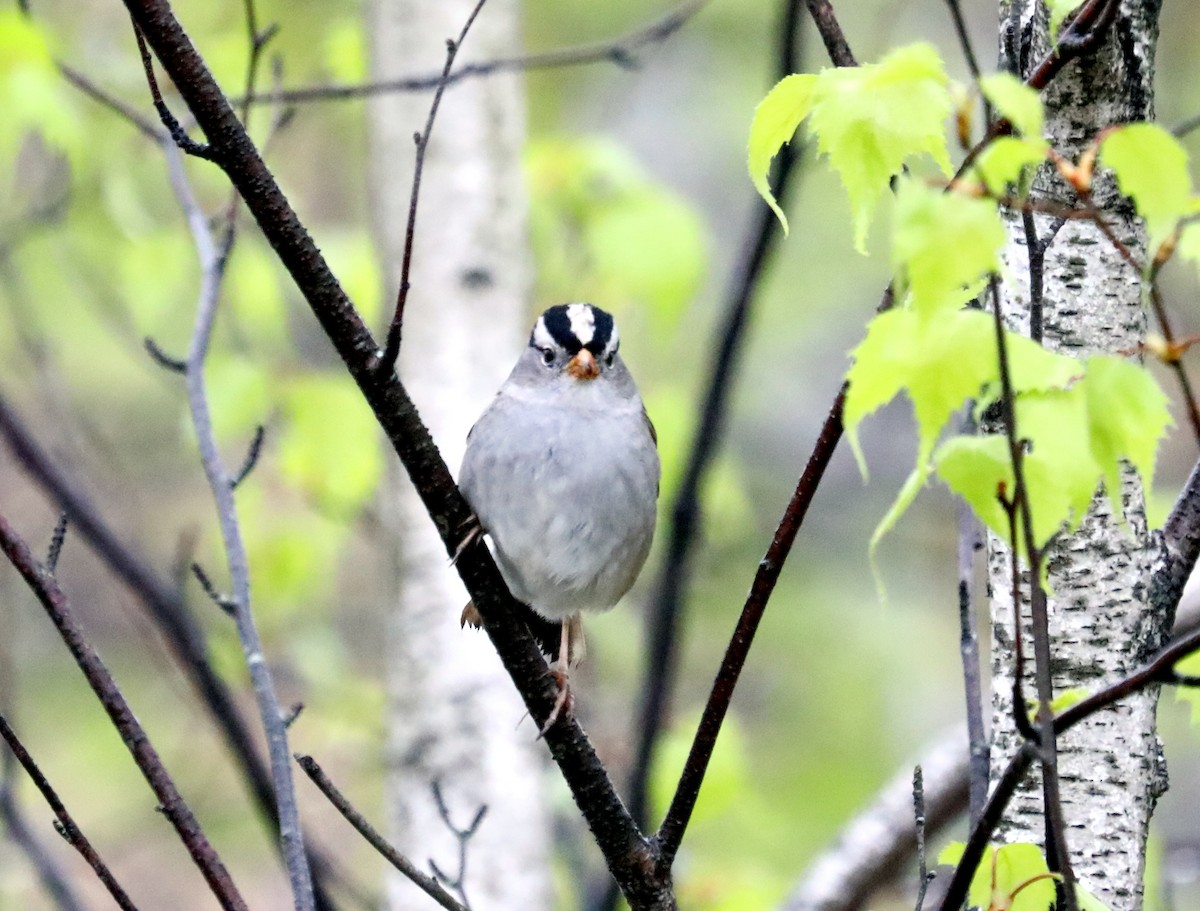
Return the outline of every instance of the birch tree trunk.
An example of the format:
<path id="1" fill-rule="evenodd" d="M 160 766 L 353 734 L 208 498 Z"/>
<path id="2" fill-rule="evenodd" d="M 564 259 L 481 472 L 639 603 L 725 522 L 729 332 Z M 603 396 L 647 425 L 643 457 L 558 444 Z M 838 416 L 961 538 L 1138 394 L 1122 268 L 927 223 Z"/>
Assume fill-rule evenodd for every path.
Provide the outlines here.
<path id="1" fill-rule="evenodd" d="M 1123 493 L 1128 528 L 1115 522 L 1107 501 L 1096 501 L 1078 533 L 1060 538 L 1048 551 L 1053 691 L 1077 687 L 1093 690 L 1131 671 L 1165 640 L 1171 618 L 1153 612 L 1146 598 L 1153 543 L 1147 532 L 1141 483 L 1129 476 Z M 1080 883 L 1118 911 L 1140 909 L 1147 828 L 1156 800 L 1166 787 L 1165 767 L 1155 725 L 1157 689 L 1130 697 L 1059 738 L 1059 764 L 1070 859 Z M 1135 350 L 1147 330 L 1139 276 L 1124 262 L 1094 224 L 1080 220 L 1060 222 L 1041 214 L 1033 219 L 1034 242 L 1020 213 L 1010 216 L 1002 308 L 1007 325 L 1041 340 L 1047 348 L 1079 356 Z M 1159 3 L 1148 0 L 1125 0 L 1104 44 L 1094 56 L 1067 66 L 1045 93 L 1048 139 L 1065 156 L 1075 158 L 1106 125 L 1153 118 L 1152 85 Z M 1013 632 L 1010 556 L 995 538 L 989 542 L 989 579 L 992 599 L 993 651 L 992 771 L 998 775 L 1021 742 L 1012 722 Z M 1000 835 L 1002 840 L 1044 843 L 1045 828 L 1039 775 L 1034 773 L 1018 793 Z M 1140 260 L 1145 258 L 1145 234 L 1106 173 L 1098 176 L 1093 197 L 1116 234 Z M 1034 0 L 1013 0 L 1021 27 L 1020 76 L 1050 49 L 1044 5 Z M 1075 196 L 1053 170 L 1043 167 L 1035 182 L 1034 197 L 1074 204 Z M 1043 254 L 1041 319 L 1030 302 L 1036 299 L 1037 246 L 1031 270 L 1030 243 L 1043 244 L 1052 236 Z M 1001 47 L 1013 7 L 1001 3 Z M 1028 588 L 1025 584 L 1021 605 L 1023 626 L 1028 637 Z M 1028 657 L 1026 693 L 1033 699 L 1032 657 Z M 1034 654 L 1026 637 L 1025 656 Z"/>
<path id="2" fill-rule="evenodd" d="M 466 828 L 482 804 L 489 809 L 469 847 L 465 890 L 473 908 L 534 910 L 549 907 L 548 818 L 541 787 L 544 761 L 531 726 L 518 727 L 525 711 L 485 635 L 459 627 L 459 614 L 467 599 L 424 510 L 397 467 L 383 506 L 396 541 L 396 603 L 388 642 L 390 709 L 386 795 L 392 837 L 419 863 L 429 857 L 451 877 L 458 871 L 458 842 L 439 813 L 431 785 L 439 783 L 454 826 Z M 522 81 L 519 75 L 497 75 L 452 86 L 444 96 L 426 156 L 399 370 L 449 465 L 460 464 L 467 432 L 514 363 L 528 320 L 526 306 L 530 276 L 520 155 L 525 132 Z M 392 94 L 372 101 L 369 112 L 372 215 L 391 296 L 398 286 L 414 159 L 413 133 L 423 129 L 431 100 L 430 94 Z M 442 70 L 448 38 L 457 36 L 475 3 L 467 0 L 373 0 L 368 11 L 373 80 Z M 521 45 L 517 0 L 492 0 L 474 23 L 456 62 L 515 54 Z M 391 905 L 396 909 L 423 906 L 430 900 L 395 874 L 389 882 Z"/>

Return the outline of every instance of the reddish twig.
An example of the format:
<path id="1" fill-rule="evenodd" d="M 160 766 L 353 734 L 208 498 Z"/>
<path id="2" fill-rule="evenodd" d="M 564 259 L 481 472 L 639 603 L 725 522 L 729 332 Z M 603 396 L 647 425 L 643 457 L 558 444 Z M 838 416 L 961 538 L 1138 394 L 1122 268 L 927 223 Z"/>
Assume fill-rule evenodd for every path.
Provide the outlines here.
<path id="1" fill-rule="evenodd" d="M 156 750 L 101 660 L 85 637 L 72 612 L 68 600 L 56 582 L 36 560 L 25 543 L 4 517 L 0 515 L 0 547 L 41 603 L 105 710 L 160 804 L 163 812 L 175 829 L 221 906 L 228 911 L 247 911 L 246 906 L 228 872 L 165 768 Z"/>
<path id="2" fill-rule="evenodd" d="M 74 820 L 57 794 L 4 717 L 0 713 L 0 738 L 4 739 L 15 756 L 54 813 L 57 820 L 56 827 L 68 844 L 75 848 L 94 871 L 119 907 L 125 911 L 137 911 L 136 907 Z"/>

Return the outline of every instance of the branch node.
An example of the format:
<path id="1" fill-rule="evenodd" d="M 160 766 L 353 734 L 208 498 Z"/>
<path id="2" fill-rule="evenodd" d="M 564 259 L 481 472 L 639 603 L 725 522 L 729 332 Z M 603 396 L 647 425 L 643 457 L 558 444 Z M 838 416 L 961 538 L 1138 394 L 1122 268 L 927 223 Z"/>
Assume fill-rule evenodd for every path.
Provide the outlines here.
<path id="1" fill-rule="evenodd" d="M 305 704 L 301 702 L 294 703 L 287 713 L 283 715 L 281 720 L 286 728 L 290 728 L 305 708 Z"/>

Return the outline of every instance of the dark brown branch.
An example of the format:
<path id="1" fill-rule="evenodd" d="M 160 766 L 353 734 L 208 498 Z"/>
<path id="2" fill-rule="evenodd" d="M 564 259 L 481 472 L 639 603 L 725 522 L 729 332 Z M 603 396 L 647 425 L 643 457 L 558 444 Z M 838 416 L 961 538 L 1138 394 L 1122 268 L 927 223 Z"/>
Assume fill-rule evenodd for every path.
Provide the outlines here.
<path id="1" fill-rule="evenodd" d="M 477 0 L 460 32 L 457 40 L 447 39 L 444 68 L 431 102 L 423 132 L 414 136 L 416 151 L 398 291 L 393 318 L 386 335 L 386 343 L 379 362 L 379 371 L 385 375 L 394 370 L 401 343 L 404 312 L 409 291 L 412 257 L 421 181 L 426 153 L 436 117 L 456 56 L 470 29 L 486 0 Z"/>
<path id="2" fill-rule="evenodd" d="M 712 346 L 715 351 L 701 410 L 680 484 L 671 508 L 664 559 L 656 581 L 647 624 L 647 644 L 641 688 L 642 699 L 636 732 L 637 746 L 630 776 L 629 809 L 641 827 L 648 827 L 647 797 L 654 747 L 664 723 L 674 681 L 681 636 L 679 620 L 691 570 L 690 556 L 701 529 L 700 493 L 722 435 L 742 345 L 761 278 L 779 237 L 779 222 L 766 206 L 755 206 L 753 220 L 743 244 L 741 256 L 731 275 L 722 317 Z M 784 0 L 773 82 L 800 69 L 800 0 Z M 775 184 L 776 198 L 784 201 L 800 154 L 797 147 L 786 143 L 776 158 Z"/>
<path id="3" fill-rule="evenodd" d="M 459 529 L 465 528 L 471 513 L 405 389 L 394 374 L 382 377 L 377 368 L 378 346 L 284 196 L 165 0 L 125 0 L 137 23 L 201 127 L 266 238 L 296 282 L 398 454 L 450 554 L 457 550 Z M 573 719 L 563 719 L 547 732 L 545 739 L 610 868 L 633 908 L 673 908 L 670 879 L 656 873 L 656 852 L 624 808 L 586 736 Z M 556 686 L 547 675 L 547 665 L 531 635 L 513 618 L 516 606 L 486 548 L 471 547 L 454 564 L 483 619 L 485 629 L 536 723 L 542 725 L 554 705 Z"/>
<path id="4" fill-rule="evenodd" d="M 45 563 L 47 571 L 53 576 L 56 572 L 58 563 L 66 536 L 69 520 L 66 512 L 62 512 L 56 524 L 52 537 Z"/>
<path id="5" fill-rule="evenodd" d="M 435 780 L 431 787 L 440 818 L 445 826 L 455 837 L 458 844 L 458 871 L 452 876 L 446 873 L 430 858 L 429 864 L 436 877 L 457 892 L 461 903 L 467 910 L 471 907 L 466 892 L 466 884 L 468 853 L 470 843 L 487 813 L 488 808 L 486 804 L 480 805 L 466 829 L 458 827 L 451 819 L 449 809 L 446 804 L 439 781 Z"/>
<path id="6" fill-rule="evenodd" d="M 163 125 L 178 148 L 187 154 L 207 160 L 215 160 L 211 148 L 195 141 L 188 135 L 170 110 L 162 96 L 154 71 L 153 63 L 142 34 L 135 25 L 134 32 L 147 83 L 151 93 L 153 103 Z"/>
<path id="7" fill-rule="evenodd" d="M 820 482 L 843 433 L 842 417 L 846 389 L 844 385 L 833 403 L 808 462 L 798 481 L 796 488 L 752 583 L 750 592 L 727 649 L 703 713 L 679 783 L 657 837 L 661 846 L 660 869 L 669 869 L 687 827 L 725 715 L 760 621 Z"/>
<path id="8" fill-rule="evenodd" d="M 159 802 L 163 812 L 175 829 L 221 906 L 228 911 L 246 911 L 246 906 L 229 874 L 163 765 L 159 756 L 101 660 L 86 639 L 57 583 L 34 558 L 26 544 L 4 517 L 0 515 L 0 547 L 41 603 L 94 691 Z"/>
<path id="9" fill-rule="evenodd" d="M 464 64 L 448 75 L 444 82 L 448 87 L 466 79 L 487 76 L 499 73 L 570 67 L 596 63 L 611 63 L 628 68 L 636 65 L 638 51 L 647 46 L 665 41 L 677 31 L 706 4 L 709 0 L 688 0 L 659 19 L 616 39 L 521 56 Z M 236 99 L 235 103 L 240 104 L 247 100 L 253 103 L 302 103 L 363 98 L 389 93 L 427 91 L 436 89 L 442 80 L 441 74 L 427 74 L 373 83 L 338 86 L 315 86 L 256 93 L 248 98 Z"/>
<path id="10" fill-rule="evenodd" d="M 56 911 L 83 911 L 83 907 L 67 874 L 59 863 L 56 854 L 52 854 L 35 836 L 30 823 L 18 804 L 14 792 L 17 764 L 11 752 L 7 751 L 0 756 L 0 826 L 4 829 L 7 840 L 24 854 Z"/>
<path id="11" fill-rule="evenodd" d="M 119 907 L 125 911 L 137 911 L 136 907 L 74 820 L 51 785 L 5 718 L 0 713 L 0 737 L 7 743 L 13 754 L 24 769 L 55 815 L 57 822 L 56 827 L 67 843 L 76 849 L 96 874 Z"/>
<path id="12" fill-rule="evenodd" d="M 448 911 L 467 911 L 466 907 L 457 900 L 433 877 L 427 875 L 388 842 L 347 799 L 328 777 L 311 756 L 297 754 L 294 758 L 316 786 L 342 815 L 385 860 Z"/>
<path id="13" fill-rule="evenodd" d="M 830 0 L 806 0 L 807 7 L 825 46 L 828 54 L 835 66 L 844 67 L 856 67 L 858 63 L 850 48 L 832 7 Z"/>

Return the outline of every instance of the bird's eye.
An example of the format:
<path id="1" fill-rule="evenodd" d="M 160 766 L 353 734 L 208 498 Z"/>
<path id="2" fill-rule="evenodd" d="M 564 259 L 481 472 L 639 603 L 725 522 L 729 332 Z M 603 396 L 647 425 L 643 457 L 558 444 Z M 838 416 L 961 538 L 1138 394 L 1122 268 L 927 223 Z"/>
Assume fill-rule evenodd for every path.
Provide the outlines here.
<path id="1" fill-rule="evenodd" d="M 612 349 L 605 357 L 605 366 L 610 369 L 613 365 L 615 360 L 616 351 Z"/>
<path id="2" fill-rule="evenodd" d="M 552 366 L 555 361 L 555 351 L 551 348 L 541 348 L 542 361 L 545 366 Z"/>

